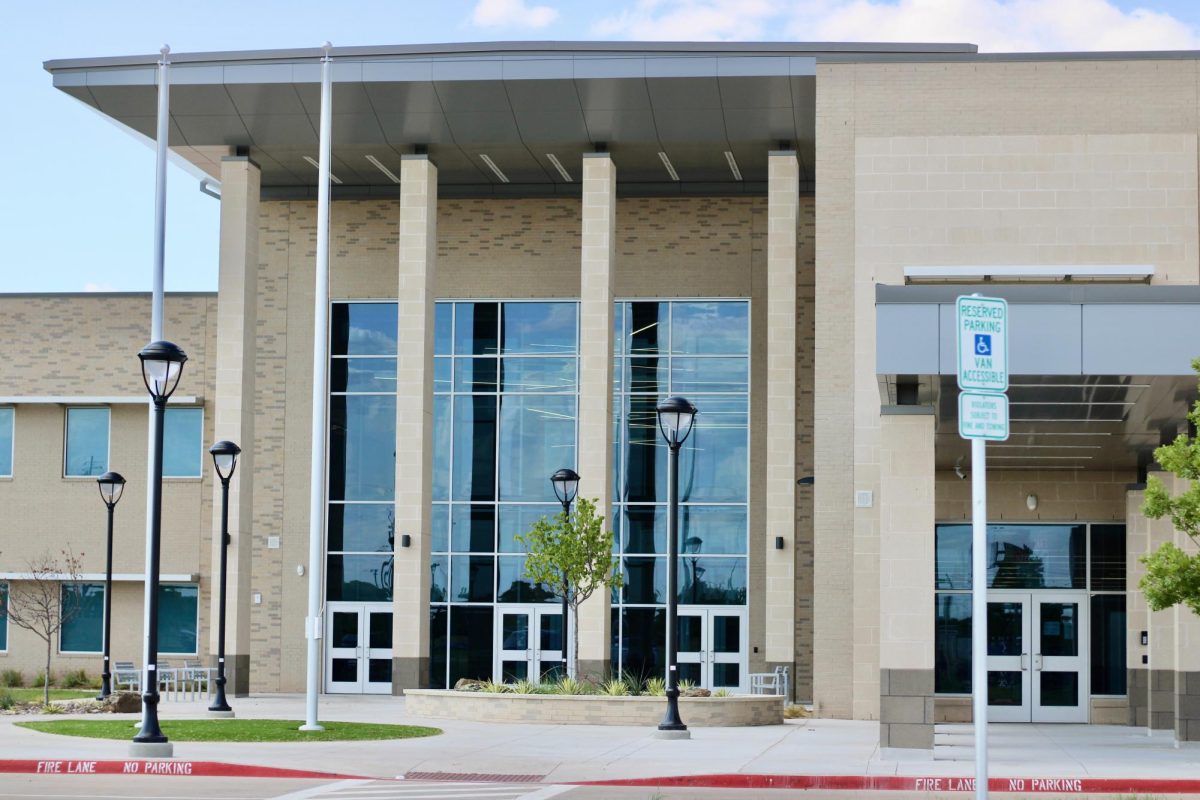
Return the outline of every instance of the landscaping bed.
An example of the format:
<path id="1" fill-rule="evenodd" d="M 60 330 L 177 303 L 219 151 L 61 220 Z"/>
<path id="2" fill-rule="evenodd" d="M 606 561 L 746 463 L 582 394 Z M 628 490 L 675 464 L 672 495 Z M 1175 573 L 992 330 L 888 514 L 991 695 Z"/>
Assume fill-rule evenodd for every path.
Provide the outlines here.
<path id="1" fill-rule="evenodd" d="M 656 726 L 662 719 L 666 705 L 665 697 L 652 695 L 614 696 L 595 694 L 554 694 L 445 690 L 410 689 L 405 691 L 407 715 L 415 717 L 460 719 L 484 722 L 494 722 L 601 725 Z M 699 727 L 729 727 L 775 725 L 783 722 L 784 703 L 782 696 L 762 695 L 733 695 L 721 697 L 681 697 L 679 701 L 681 717 L 687 725 Z"/>
<path id="2" fill-rule="evenodd" d="M 326 730 L 305 732 L 298 729 L 302 722 L 297 720 L 206 719 L 202 720 L 161 720 L 160 725 L 163 733 L 171 740 L 181 742 L 298 742 L 403 739 L 437 735 L 443 732 L 437 728 L 419 726 L 340 722 L 321 722 Z M 134 733 L 127 719 L 109 720 L 72 720 L 17 722 L 17 726 L 46 733 L 71 736 L 123 740 L 130 740 Z"/>

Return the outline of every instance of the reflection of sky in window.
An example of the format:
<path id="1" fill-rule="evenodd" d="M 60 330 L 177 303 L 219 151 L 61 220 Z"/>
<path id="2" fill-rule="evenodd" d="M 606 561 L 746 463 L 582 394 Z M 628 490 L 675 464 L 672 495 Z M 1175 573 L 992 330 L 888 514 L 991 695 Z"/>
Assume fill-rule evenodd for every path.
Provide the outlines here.
<path id="1" fill-rule="evenodd" d="M 543 354 L 576 353 L 576 303 L 507 303 L 503 305 L 501 324 L 502 338 L 502 352 L 507 353 Z"/>
<path id="2" fill-rule="evenodd" d="M 1084 588 L 1084 526 L 1042 524 L 1020 525 L 988 525 L 988 581 L 991 588 Z M 936 535 L 936 589 L 971 589 L 971 525 L 938 525 Z"/>
<path id="3" fill-rule="evenodd" d="M 13 425 L 14 413 L 12 408 L 0 408 L 0 476 L 12 476 Z"/>

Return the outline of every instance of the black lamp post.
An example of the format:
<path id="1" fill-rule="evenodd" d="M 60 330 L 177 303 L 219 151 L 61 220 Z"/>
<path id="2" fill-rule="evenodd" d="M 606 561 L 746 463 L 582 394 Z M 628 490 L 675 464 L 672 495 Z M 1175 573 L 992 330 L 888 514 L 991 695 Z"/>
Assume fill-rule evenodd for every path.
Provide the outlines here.
<path id="1" fill-rule="evenodd" d="M 697 411 L 695 406 L 685 398 L 676 396 L 667 399 L 658 405 L 656 409 L 660 429 L 669 448 L 668 471 L 668 550 L 667 573 L 667 608 L 666 629 L 668 666 L 666 696 L 667 709 L 658 731 L 687 732 L 687 727 L 680 718 L 678 703 L 678 641 L 677 622 L 678 588 L 677 564 L 679 557 L 678 526 L 678 473 L 679 451 L 690 434 Z"/>
<path id="2" fill-rule="evenodd" d="M 149 344 L 139 352 L 143 379 L 154 406 L 155 424 L 155 440 L 152 450 L 151 475 L 151 527 L 149 559 L 147 625 L 146 684 L 143 688 L 143 700 L 144 710 L 141 729 L 132 740 L 137 744 L 165 744 L 168 740 L 160 729 L 157 710 L 159 698 L 156 666 L 158 651 L 158 597 L 160 580 L 162 463 L 165 409 L 168 400 L 178 386 L 183 366 L 187 359 L 186 353 L 174 343 L 158 340 Z"/>
<path id="3" fill-rule="evenodd" d="M 209 451 L 213 458 L 214 466 L 222 486 L 221 549 L 219 583 L 218 633 L 218 651 L 216 691 L 213 701 L 207 710 L 215 715 L 231 716 L 233 712 L 226 699 L 225 687 L 226 683 L 225 663 L 227 562 L 227 549 L 231 539 L 228 531 L 229 509 L 229 485 L 237 465 L 237 458 L 241 451 L 240 447 L 231 441 L 223 440 L 214 444 Z"/>
<path id="4" fill-rule="evenodd" d="M 573 469 L 563 468 L 556 471 L 550 478 L 556 496 L 562 505 L 564 513 L 569 520 L 571 505 L 577 494 L 580 477 Z M 564 571 L 564 595 L 562 603 L 562 660 L 563 676 L 566 677 L 569 673 L 568 636 L 568 594 L 567 577 Z M 535 665 L 535 669 L 540 673 L 540 665 Z"/>
<path id="5" fill-rule="evenodd" d="M 110 471 L 98 477 L 97 481 L 100 494 L 107 508 L 106 578 L 105 583 L 105 600 L 103 642 L 103 660 L 102 687 L 96 699 L 102 700 L 111 695 L 110 645 L 112 577 L 113 538 L 113 522 L 115 506 L 121 498 L 126 480 L 118 473 Z"/>

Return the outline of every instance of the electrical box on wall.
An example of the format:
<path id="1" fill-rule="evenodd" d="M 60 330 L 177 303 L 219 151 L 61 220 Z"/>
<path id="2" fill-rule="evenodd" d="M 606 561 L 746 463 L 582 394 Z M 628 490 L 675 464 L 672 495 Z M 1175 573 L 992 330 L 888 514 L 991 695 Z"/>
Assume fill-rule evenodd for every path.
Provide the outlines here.
<path id="1" fill-rule="evenodd" d="M 267 536 L 267 545 L 268 549 L 280 549 L 280 536 Z"/>
<path id="2" fill-rule="evenodd" d="M 855 507 L 860 508 L 871 508 L 873 505 L 873 492 L 870 490 L 859 490 L 855 492 Z"/>

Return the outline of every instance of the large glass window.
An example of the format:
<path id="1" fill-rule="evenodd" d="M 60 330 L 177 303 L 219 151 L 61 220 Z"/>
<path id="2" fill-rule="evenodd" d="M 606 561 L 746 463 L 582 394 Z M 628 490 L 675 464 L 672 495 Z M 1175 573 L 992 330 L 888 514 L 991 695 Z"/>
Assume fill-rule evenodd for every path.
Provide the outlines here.
<path id="1" fill-rule="evenodd" d="M 64 583 L 61 587 L 60 600 L 63 623 L 59 631 L 59 651 L 66 652 L 94 653 L 102 651 L 103 642 L 104 584 L 92 583 Z"/>
<path id="2" fill-rule="evenodd" d="M 1126 691 L 1126 594 L 1125 575 L 1126 527 L 1122 524 L 988 524 L 988 589 L 1077 590 L 1090 596 L 1091 694 L 1096 695 L 1124 695 Z M 971 525 L 944 524 L 936 526 L 935 563 L 936 582 L 935 623 L 936 692 L 956 694 L 971 692 L 971 626 L 972 620 Z M 989 620 L 989 638 L 994 630 L 1000 620 Z"/>
<path id="3" fill-rule="evenodd" d="M 614 667 L 654 674 L 661 672 L 666 575 L 667 450 L 657 425 L 656 404 L 669 395 L 683 394 L 699 409 L 692 432 L 680 453 L 680 560 L 677 567 L 679 603 L 698 605 L 743 605 L 747 603 L 749 416 L 749 302 L 739 301 L 666 301 L 618 303 L 615 310 L 613 434 L 616 548 L 624 571 L 625 587 L 614 595 Z"/>
<path id="4" fill-rule="evenodd" d="M 108 469 L 110 412 L 108 408 L 67 408 L 66 415 L 65 453 L 64 475 L 68 477 L 88 477 L 101 475 Z"/>
<path id="5" fill-rule="evenodd" d="M 494 604 L 553 601 L 546 588 L 533 585 L 523 577 L 523 551 L 514 536 L 528 531 L 534 520 L 559 512 L 548 476 L 561 467 L 575 467 L 578 393 L 578 308 L 575 302 L 441 302 L 435 308 L 435 370 L 431 592 L 431 669 L 433 686 L 452 686 L 460 678 L 490 678 L 492 672 Z"/>
<path id="6" fill-rule="evenodd" d="M 166 408 L 164 418 L 163 473 L 164 477 L 202 477 L 203 422 L 203 410 L 199 408 Z"/>
<path id="7" fill-rule="evenodd" d="M 397 337 L 397 307 L 395 303 L 334 303 L 331 312 L 330 413 L 328 489 L 326 600 L 335 601 L 388 602 L 392 600 L 394 563 Z"/>
<path id="8" fill-rule="evenodd" d="M 14 435 L 14 417 L 15 413 L 13 407 L 0 407 L 0 477 L 11 477 L 13 473 Z"/>
<path id="9" fill-rule="evenodd" d="M 181 584 L 161 584 L 158 593 L 158 649 L 161 654 L 193 655 L 197 653 L 198 605 L 198 589 L 197 585 Z"/>

